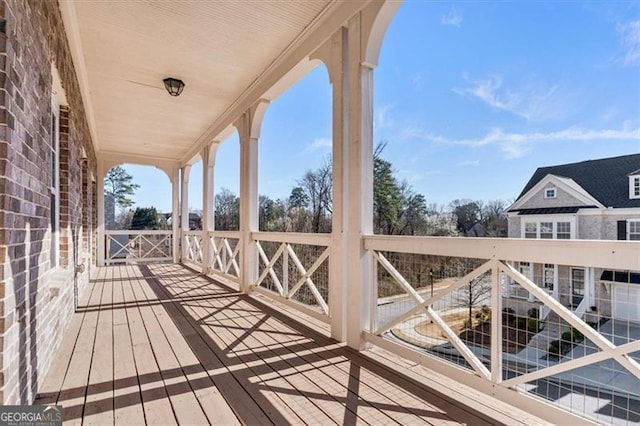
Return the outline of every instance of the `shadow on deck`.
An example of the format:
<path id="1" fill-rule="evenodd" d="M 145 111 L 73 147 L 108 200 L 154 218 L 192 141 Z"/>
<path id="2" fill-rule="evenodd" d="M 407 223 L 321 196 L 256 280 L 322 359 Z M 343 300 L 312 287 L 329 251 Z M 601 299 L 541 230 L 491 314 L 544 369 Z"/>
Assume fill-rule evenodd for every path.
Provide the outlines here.
<path id="1" fill-rule="evenodd" d="M 99 268 L 68 329 L 60 350 L 40 391 L 36 404 L 63 404 L 65 421 L 73 422 L 138 424 L 142 423 L 243 424 L 364 424 L 518 423 L 508 413 L 496 411 L 495 417 L 486 407 L 479 411 L 395 371 L 379 359 L 358 353 L 293 319 L 276 309 L 179 265 L 171 264 L 134 265 Z"/>

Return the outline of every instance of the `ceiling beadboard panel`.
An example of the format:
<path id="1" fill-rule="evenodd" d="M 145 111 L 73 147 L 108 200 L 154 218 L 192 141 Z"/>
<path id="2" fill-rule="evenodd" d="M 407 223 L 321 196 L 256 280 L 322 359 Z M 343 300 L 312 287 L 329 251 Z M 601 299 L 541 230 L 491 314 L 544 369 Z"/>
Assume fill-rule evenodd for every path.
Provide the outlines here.
<path id="1" fill-rule="evenodd" d="M 331 0 L 303 0 L 263 1 L 241 0 L 217 1 L 167 1 L 149 0 L 127 1 L 86 1 L 76 0 L 74 4 L 99 142 L 101 150 L 174 159 L 179 159 L 207 129 L 314 20 L 329 4 Z M 166 77 L 181 78 L 186 85 L 183 95 L 173 98 L 165 90 L 161 80 Z"/>

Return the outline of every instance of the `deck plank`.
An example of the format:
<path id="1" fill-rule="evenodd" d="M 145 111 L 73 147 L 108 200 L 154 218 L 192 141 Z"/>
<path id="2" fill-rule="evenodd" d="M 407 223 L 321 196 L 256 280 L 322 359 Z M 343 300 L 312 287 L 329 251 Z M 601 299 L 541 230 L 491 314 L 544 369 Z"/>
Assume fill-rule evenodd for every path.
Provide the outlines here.
<path id="1" fill-rule="evenodd" d="M 283 367 L 276 369 L 277 376 L 272 373 L 267 377 L 272 377 L 268 383 L 274 387 L 279 386 L 280 392 L 289 398 L 302 396 L 323 411 L 325 416 L 317 417 L 315 409 L 307 409 L 303 411 L 295 411 L 300 415 L 306 416 L 301 420 L 309 423 L 320 422 L 327 416 L 334 422 L 340 424 L 344 421 L 344 405 L 340 400 L 333 397 L 333 392 L 324 390 L 317 383 L 318 377 L 310 378 L 301 373 L 303 369 L 288 360 L 298 356 L 296 353 L 289 351 L 285 344 L 280 344 L 268 333 L 260 332 L 272 320 L 263 314 L 256 314 L 250 306 L 244 306 L 245 314 L 229 314 L 223 309 L 223 299 L 198 302 L 189 306 L 195 317 L 206 317 L 211 311 L 220 311 L 216 317 L 218 325 L 208 323 L 218 333 L 235 330 L 229 333 L 230 343 L 239 342 L 228 355 L 238 355 L 244 358 L 250 354 L 254 360 L 261 360 L 267 365 L 278 365 Z M 284 328 L 278 329 L 271 327 L 275 333 L 283 338 L 295 342 L 306 339 L 302 336 L 296 335 L 287 336 L 288 330 Z M 197 286 L 192 293 L 199 295 L 207 291 L 207 287 Z M 346 389 L 333 389 L 333 391 L 346 394 Z M 250 334 L 243 336 L 242 330 L 253 330 Z M 306 395 L 322 395 L 322 398 L 310 398 Z M 306 370 L 314 370 L 313 366 L 307 366 Z M 263 347 L 265 350 L 253 350 L 257 347 Z M 241 304 L 234 309 L 243 309 Z M 280 351 L 275 351 L 271 348 L 280 348 Z M 170 290 L 171 286 L 167 284 L 166 288 Z M 261 322 L 264 317 L 266 321 Z"/>
<path id="2" fill-rule="evenodd" d="M 172 405 L 160 372 L 144 323 L 137 306 L 139 303 L 132 288 L 136 285 L 135 277 L 130 275 L 128 267 L 121 266 L 124 276 L 129 278 L 123 282 L 123 291 L 126 302 L 137 305 L 127 310 L 127 315 L 135 362 L 137 367 L 138 380 L 140 384 L 141 396 L 146 424 L 177 424 Z"/>
<path id="3" fill-rule="evenodd" d="M 387 369 L 381 368 L 371 362 L 366 362 L 366 357 L 348 349 L 346 351 L 331 347 L 332 340 L 323 335 L 315 334 L 315 339 L 335 355 L 340 354 L 349 358 L 352 364 L 340 363 L 335 365 L 339 370 L 352 367 L 357 373 L 357 377 L 350 370 L 348 373 L 352 380 L 357 384 L 360 397 L 369 394 L 370 389 L 385 397 L 386 401 L 381 401 L 377 397 L 370 401 L 373 405 L 377 406 L 393 408 L 394 417 L 398 414 L 395 407 L 400 407 L 430 423 L 443 424 L 478 423 L 478 416 L 453 399 L 445 397 L 445 395 L 427 388 L 413 385 L 409 381 L 400 380 L 398 375 Z M 389 360 L 391 366 L 399 362 L 404 365 L 403 360 L 396 358 Z M 300 324 L 293 321 L 286 322 L 296 329 L 300 329 Z M 315 332 L 305 327 L 305 333 L 309 335 Z M 485 417 L 483 422 L 490 422 L 495 419 Z M 507 424 L 515 423 L 513 418 Z M 425 406 L 425 401 L 431 403 Z M 271 306 L 266 309 L 272 309 L 275 307 Z M 387 409 L 387 414 L 391 414 Z"/>
<path id="4" fill-rule="evenodd" d="M 424 372 L 386 352 L 376 351 L 356 352 L 329 338 L 320 327 L 308 327 L 288 315 L 288 309 L 239 293 L 180 265 L 152 264 L 98 268 L 91 286 L 83 295 L 80 308 L 72 320 L 50 373 L 45 379 L 38 401 L 57 402 L 65 406 L 65 421 L 70 423 L 105 424 L 372 424 L 521 424 L 540 421 L 515 410 L 512 414 L 505 404 L 492 407 L 486 398 L 476 402 L 473 395 L 460 386 L 436 383 Z"/>
<path id="5" fill-rule="evenodd" d="M 70 321 L 66 330 L 65 330 L 61 344 L 51 365 L 43 383 L 39 390 L 35 403 L 44 405 L 55 404 L 58 400 L 63 386 L 64 380 L 69 371 L 69 367 L 72 356 L 77 344 L 78 340 L 84 321 L 85 314 L 81 307 L 88 305 L 92 293 L 97 287 L 94 283 L 104 279 L 106 272 L 106 268 L 99 268 L 94 274 L 94 276 L 85 290 L 79 297 L 78 302 L 78 311 Z"/>
<path id="6" fill-rule="evenodd" d="M 266 373 L 256 373 L 268 388 L 284 387 L 292 392 L 288 398 L 279 397 L 283 403 L 294 411 L 301 421 L 307 421 L 311 423 L 324 423 L 331 422 L 340 423 L 335 419 L 331 419 L 327 412 L 316 406 L 306 397 L 301 389 L 305 386 L 314 386 L 312 382 L 302 384 L 298 378 L 286 371 L 281 371 L 269 368 L 272 359 L 263 359 L 256 357 L 255 367 L 260 366 L 265 367 Z M 199 301 L 189 304 L 188 310 L 196 317 L 204 317 L 213 310 L 219 310 L 228 299 L 216 299 L 218 303 L 203 301 Z M 223 327 L 216 330 L 217 335 L 224 340 L 227 348 L 242 335 L 242 331 L 231 332 L 232 328 Z M 247 336 L 247 341 L 239 344 L 236 349 L 245 349 L 251 351 L 251 345 L 260 343 L 251 337 L 253 333 Z M 198 284 L 190 294 L 201 296 L 206 294 L 208 290 Z M 170 283 L 163 281 L 166 290 L 170 291 Z M 224 317 L 224 310 L 220 310 L 219 316 Z M 209 283 L 204 279 L 204 284 L 209 288 Z M 231 318 L 230 325 L 237 324 Z M 228 356 L 233 356 L 233 352 L 228 352 Z M 234 316 L 241 318 L 242 314 Z"/>
<path id="7" fill-rule="evenodd" d="M 98 310 L 98 316 L 95 340 L 92 353 L 88 387 L 92 391 L 87 393 L 83 415 L 83 424 L 91 425 L 102 424 L 113 424 L 113 309 Z M 111 279 L 107 276 L 102 284 L 102 296 L 100 300 L 100 306 L 108 306 L 112 304 L 113 298 L 113 287 L 116 276 L 117 269 L 109 269 L 111 273 Z"/>
<path id="8" fill-rule="evenodd" d="M 135 358 L 128 315 L 129 310 L 135 309 L 135 306 L 129 307 L 131 302 L 125 299 L 124 283 L 122 279 L 128 275 L 122 276 L 122 267 L 113 267 L 118 271 L 117 278 L 114 282 L 113 303 L 114 307 L 113 312 L 114 369 L 114 382 L 116 383 L 114 391 L 114 419 L 116 424 L 144 424 L 145 418 L 142 402 L 141 390 L 138 378 L 138 369 Z"/>
<path id="9" fill-rule="evenodd" d="M 189 344 L 200 361 L 208 371 L 216 370 L 220 373 L 213 378 L 217 384 L 222 380 L 227 383 L 219 385 L 232 394 L 228 400 L 233 406 L 235 412 L 248 424 L 273 424 L 300 423 L 300 418 L 287 406 L 281 403 L 270 390 L 261 391 L 256 384 L 260 381 L 251 365 L 232 365 L 223 350 L 226 345 L 219 334 L 207 332 L 206 327 L 194 326 L 194 320 L 187 312 L 182 304 L 174 302 L 163 305 L 169 310 L 172 318 L 185 336 L 189 336 Z M 159 281 L 154 284 L 153 292 L 169 295 Z M 215 289 L 208 295 L 213 297 L 220 296 L 227 297 L 228 291 L 219 289 Z M 235 382 L 229 380 L 228 375 L 221 371 L 220 367 L 230 373 Z M 163 270 L 170 275 L 173 268 Z"/>
<path id="10" fill-rule="evenodd" d="M 367 386 L 361 386 L 354 393 L 349 387 L 355 377 L 350 377 L 348 367 L 346 371 L 335 367 L 334 364 L 348 364 L 348 361 L 335 352 L 330 360 L 313 354 L 320 348 L 312 340 L 292 331 L 274 318 L 263 313 L 231 316 L 221 309 L 220 300 L 198 302 L 199 308 L 190 307 L 196 317 L 212 311 L 219 311 L 217 318 L 221 323 L 217 333 L 227 330 L 252 330 L 235 349 L 245 348 L 245 352 L 265 357 L 272 363 L 277 359 L 284 368 L 278 372 L 286 379 L 287 384 L 279 389 L 290 396 L 295 394 L 294 390 L 305 395 L 324 410 L 335 422 L 342 423 L 349 419 L 357 417 L 359 421 L 372 424 L 387 424 L 393 421 L 403 424 L 420 422 L 420 418 L 384 395 L 376 391 L 376 386 L 385 384 L 378 379 Z M 192 293 L 197 294 L 207 291 L 205 287 L 197 285 Z M 259 353 L 252 350 L 257 345 L 265 345 L 265 350 Z M 302 419 L 307 422 L 313 422 L 315 418 L 311 415 Z M 384 410 L 376 407 L 395 407 L 394 411 Z M 262 318 L 267 318 L 256 329 L 255 325 Z M 289 362 L 293 358 L 301 358 L 302 362 Z M 288 351 L 291 345 L 297 348 L 295 352 Z M 246 306 L 246 311 L 255 310 L 254 307 Z M 242 331 L 236 331 L 235 335 L 238 339 Z M 329 341 L 323 351 L 333 345 Z M 351 401 L 346 407 L 345 413 L 345 401 Z"/>
<path id="11" fill-rule="evenodd" d="M 232 425 L 240 423 L 228 404 L 195 356 L 169 316 L 161 304 L 152 302 L 160 302 L 140 272 L 134 269 L 140 285 L 138 289 L 138 298 L 151 303 L 144 310 L 143 316 L 148 330 L 152 329 L 158 343 L 154 344 L 162 353 L 159 359 L 163 371 L 173 371 L 177 372 L 171 377 L 163 377 L 166 384 L 176 391 L 175 396 L 171 396 L 179 423 L 206 423 Z"/>
<path id="12" fill-rule="evenodd" d="M 167 391 L 177 420 L 179 424 L 204 424 L 208 421 L 199 403 L 181 370 L 180 365 L 173 352 L 164 334 L 161 326 L 148 303 L 141 303 L 148 300 L 142 289 L 145 284 L 143 279 L 137 272 L 135 267 L 129 265 L 128 270 L 131 275 L 132 290 L 137 300 L 141 302 L 139 309 L 140 315 L 144 323 L 159 370 L 162 380 Z"/>
<path id="13" fill-rule="evenodd" d="M 96 335 L 99 310 L 87 309 L 83 318 L 80 332 L 69 365 L 57 403 L 63 405 L 65 420 L 69 419 L 72 424 L 81 424 L 88 388 L 89 377 Z M 98 306 L 101 300 L 105 282 L 109 279 L 109 271 L 105 271 L 104 279 L 94 282 L 95 289 L 91 293 L 87 307 Z"/>

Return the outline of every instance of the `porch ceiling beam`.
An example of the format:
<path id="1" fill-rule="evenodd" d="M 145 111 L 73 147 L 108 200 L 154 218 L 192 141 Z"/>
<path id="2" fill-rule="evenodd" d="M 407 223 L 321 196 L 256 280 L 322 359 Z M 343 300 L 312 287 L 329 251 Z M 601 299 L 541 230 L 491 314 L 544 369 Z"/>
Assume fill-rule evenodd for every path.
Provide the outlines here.
<path id="1" fill-rule="evenodd" d="M 143 156 L 120 152 L 106 151 L 97 152 L 97 159 L 107 165 L 107 169 L 116 165 L 125 164 L 125 163 L 130 164 L 154 166 L 163 171 L 171 178 L 174 169 L 179 169 L 181 165 L 179 161 L 163 157 Z"/>

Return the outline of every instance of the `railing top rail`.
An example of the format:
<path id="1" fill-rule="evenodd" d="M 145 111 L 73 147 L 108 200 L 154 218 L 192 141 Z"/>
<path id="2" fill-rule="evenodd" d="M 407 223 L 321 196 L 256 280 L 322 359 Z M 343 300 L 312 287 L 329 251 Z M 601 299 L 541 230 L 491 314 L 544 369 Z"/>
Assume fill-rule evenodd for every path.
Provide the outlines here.
<path id="1" fill-rule="evenodd" d="M 173 231 L 169 230 L 104 230 L 105 235 L 171 235 Z"/>
<path id="2" fill-rule="evenodd" d="M 322 246 L 331 246 L 332 237 L 331 234 L 294 233 L 284 232 L 252 232 L 250 237 L 254 240 L 276 242 L 284 242 L 292 244 L 300 244 Z"/>
<path id="3" fill-rule="evenodd" d="M 546 240 L 534 239 L 438 237 L 386 236 L 368 235 L 364 237 L 365 250 L 390 251 L 404 253 L 488 259 L 497 259 L 509 261 L 527 261 L 537 263 L 548 263 L 597 267 L 611 269 L 640 270 L 640 243 L 636 241 L 570 240 Z"/>
<path id="4" fill-rule="evenodd" d="M 209 236 L 212 237 L 233 238 L 240 238 L 240 232 L 238 231 L 223 231 L 215 230 L 213 231 L 209 231 Z"/>
<path id="5" fill-rule="evenodd" d="M 184 231 L 184 235 L 188 235 L 189 236 L 194 235 L 198 235 L 198 236 L 202 235 L 203 230 L 190 230 L 188 231 Z"/>

